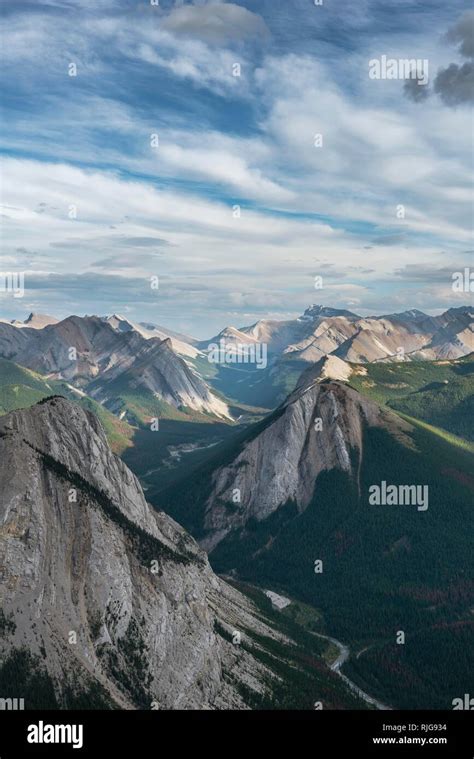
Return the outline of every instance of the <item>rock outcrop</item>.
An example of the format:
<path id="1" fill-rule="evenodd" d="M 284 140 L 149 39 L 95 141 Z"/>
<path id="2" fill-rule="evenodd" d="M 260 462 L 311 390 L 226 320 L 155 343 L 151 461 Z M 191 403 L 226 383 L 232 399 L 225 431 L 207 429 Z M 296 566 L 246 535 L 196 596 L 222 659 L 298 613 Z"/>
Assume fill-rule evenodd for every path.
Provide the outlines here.
<path id="1" fill-rule="evenodd" d="M 50 398 L 26 410 L 12 412 L 0 419 L 0 596 L 1 600 L 0 659 L 4 661 L 19 649 L 38 659 L 54 684 L 58 704 L 64 704 L 67 691 L 100 692 L 104 701 L 119 708 L 210 709 L 247 708 L 252 700 L 263 695 L 279 678 L 244 645 L 232 645 L 234 632 L 250 633 L 282 642 L 285 636 L 271 628 L 250 600 L 213 574 L 205 554 L 194 540 L 168 516 L 149 508 L 137 479 L 110 450 L 97 417 L 61 397 Z"/>
<path id="2" fill-rule="evenodd" d="M 305 510 L 312 498 L 319 473 L 333 469 L 338 469 L 357 479 L 363 450 L 364 426 L 385 428 L 408 445 L 410 426 L 392 413 L 365 398 L 347 384 L 328 378 L 332 374 L 346 372 L 347 363 L 331 357 L 304 372 L 296 389 L 278 409 L 268 417 L 257 434 L 250 433 L 248 441 L 244 441 L 240 451 L 230 463 L 215 469 L 212 478 L 212 491 L 206 505 L 204 520 L 205 537 L 200 543 L 210 552 L 232 531 L 244 527 L 251 518 L 262 522 L 290 500 L 295 502 L 300 513 Z M 237 494 L 239 507 L 231 508 Z"/>

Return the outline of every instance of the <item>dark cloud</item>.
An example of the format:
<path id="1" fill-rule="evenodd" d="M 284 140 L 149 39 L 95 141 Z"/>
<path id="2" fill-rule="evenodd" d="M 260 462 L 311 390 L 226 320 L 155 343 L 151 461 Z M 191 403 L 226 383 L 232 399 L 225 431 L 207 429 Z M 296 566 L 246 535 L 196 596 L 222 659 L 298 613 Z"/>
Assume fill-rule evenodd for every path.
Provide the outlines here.
<path id="1" fill-rule="evenodd" d="M 90 265 L 94 268 L 110 269 L 133 268 L 141 268 L 155 265 L 157 261 L 162 255 L 161 253 L 140 253 L 139 255 L 127 254 L 118 254 L 109 256 L 99 260 Z"/>
<path id="2" fill-rule="evenodd" d="M 405 95 L 414 102 L 419 103 L 427 99 L 429 92 L 429 88 L 427 84 L 420 84 L 419 82 L 424 80 L 422 76 L 418 77 L 410 78 L 405 81 L 404 88 Z"/>
<path id="3" fill-rule="evenodd" d="M 118 239 L 118 243 L 125 246 L 138 247 L 154 247 L 158 246 L 162 247 L 171 245 L 168 241 L 162 238 L 150 237 L 122 237 Z"/>
<path id="4" fill-rule="evenodd" d="M 73 237 L 59 241 L 50 243 L 50 247 L 64 249 L 91 249 L 93 245 L 97 248 L 111 245 L 115 248 L 158 248 L 173 247 L 173 244 L 165 239 L 157 237 L 105 235 L 93 238 L 88 240 L 84 240 L 78 237 Z M 162 255 L 162 253 L 158 253 L 155 255 Z"/>
<path id="5" fill-rule="evenodd" d="M 393 234 L 379 235 L 371 240 L 371 244 L 377 246 L 392 246 L 402 244 L 404 241 L 406 236 L 405 233 L 397 233 Z"/>
<path id="6" fill-rule="evenodd" d="M 41 214 L 48 212 L 46 211 L 52 212 L 60 210 L 55 206 L 49 204 L 45 202 L 40 202 L 39 204 L 38 202 L 36 209 L 36 213 Z"/>
<path id="7" fill-rule="evenodd" d="M 347 269 L 350 272 L 352 272 L 360 274 L 370 274 L 375 272 L 377 270 L 370 268 L 366 268 L 359 266 L 348 266 Z"/>
<path id="8" fill-rule="evenodd" d="M 459 52 L 463 57 L 474 58 L 474 11 L 471 10 L 466 12 L 451 29 L 449 29 L 446 35 L 446 39 L 450 42 L 459 43 Z"/>
<path id="9" fill-rule="evenodd" d="M 474 60 L 470 60 L 461 65 L 454 63 L 445 68 L 438 71 L 434 84 L 435 91 L 446 105 L 453 107 L 464 104 L 474 103 Z M 458 51 L 463 57 L 473 59 L 474 55 L 474 11 L 467 11 L 446 34 L 446 39 L 450 42 L 458 44 Z"/>
<path id="10" fill-rule="evenodd" d="M 434 91 L 448 107 L 455 107 L 459 105 L 474 103 L 474 60 L 469 60 L 462 64 L 452 63 L 445 68 L 439 69 L 434 80 Z M 459 18 L 455 25 L 450 28 L 445 35 L 446 40 L 457 45 L 459 54 L 466 58 L 474 59 L 474 11 L 468 11 Z M 404 85 L 404 93 L 406 97 L 416 103 L 423 103 L 431 93 L 428 86 L 422 86 L 418 84 L 418 78 L 407 79 Z"/>
<path id="11" fill-rule="evenodd" d="M 440 268 L 431 267 L 425 264 L 408 264 L 394 271 L 394 276 L 404 279 L 405 281 L 431 283 L 443 283 L 452 282 L 452 276 L 455 271 L 463 271 L 464 264 L 455 265 L 448 267 L 438 267 Z"/>
<path id="12" fill-rule="evenodd" d="M 441 98 L 446 105 L 453 106 L 464 104 L 474 103 L 474 62 L 469 61 L 460 66 L 454 63 L 450 64 L 446 69 L 442 69 L 438 71 L 434 84 L 435 91 Z"/>
<path id="13" fill-rule="evenodd" d="M 149 287 L 149 282 L 144 278 L 131 278 L 111 275 L 91 273 L 77 274 L 60 273 L 42 274 L 27 274 L 27 289 L 53 291 L 64 294 L 73 291 L 80 291 L 89 294 L 93 292 L 110 292 L 126 290 L 130 291 Z"/>
<path id="14" fill-rule="evenodd" d="M 47 274 L 30 274 L 26 271 L 25 282 L 26 290 L 39 290 L 65 298 L 71 294 L 83 295 L 85 299 L 90 298 L 96 298 L 98 303 L 102 303 L 107 299 L 113 303 L 126 297 L 131 302 L 151 302 L 157 299 L 175 298 L 177 293 L 183 293 L 187 296 L 191 293 L 215 293 L 215 289 L 210 284 L 190 283 L 189 279 L 181 280 L 158 274 L 160 285 L 159 289 L 155 290 L 150 287 L 150 276 L 134 277 L 98 272 L 88 272 L 81 274 L 53 273 Z"/>
<path id="15" fill-rule="evenodd" d="M 35 251 L 30 250 L 24 247 L 17 247 L 16 249 L 16 253 L 20 256 L 34 257 L 39 255 L 39 253 Z"/>

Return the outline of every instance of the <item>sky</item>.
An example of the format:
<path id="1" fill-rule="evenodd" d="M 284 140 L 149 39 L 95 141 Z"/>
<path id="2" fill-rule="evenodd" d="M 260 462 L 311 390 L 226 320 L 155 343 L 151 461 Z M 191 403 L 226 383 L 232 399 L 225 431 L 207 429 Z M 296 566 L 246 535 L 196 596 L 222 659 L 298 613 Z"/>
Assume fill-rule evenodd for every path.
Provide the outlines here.
<path id="1" fill-rule="evenodd" d="M 59 0 L 2 2 L 2 256 L 1 271 L 25 273 L 25 296 L 0 291 L 0 318 L 25 318 L 31 310 L 56 316 L 120 313 L 133 321 L 151 321 L 204 339 L 227 325 L 244 326 L 261 318 L 292 319 L 313 303 L 348 309 L 367 316 L 417 308 L 432 314 L 472 302 L 472 293 L 453 292 L 452 274 L 474 266 L 472 235 L 472 105 L 474 94 L 474 12 L 461 0 L 301 0 Z M 369 62 L 383 58 L 419 60 L 429 82 L 420 85 L 416 78 L 371 78 Z"/>

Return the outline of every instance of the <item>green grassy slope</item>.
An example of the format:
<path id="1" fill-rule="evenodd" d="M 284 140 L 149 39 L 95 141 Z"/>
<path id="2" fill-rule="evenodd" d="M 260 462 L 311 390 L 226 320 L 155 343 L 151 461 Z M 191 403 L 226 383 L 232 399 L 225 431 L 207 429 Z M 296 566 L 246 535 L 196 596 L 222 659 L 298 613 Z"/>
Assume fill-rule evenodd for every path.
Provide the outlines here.
<path id="1" fill-rule="evenodd" d="M 474 426 L 472 422 L 474 415 L 474 358 L 472 355 L 456 361 L 447 362 L 443 361 L 402 363 L 379 363 L 356 367 L 366 371 L 366 374 L 355 374 L 351 377 L 350 384 L 365 395 L 382 404 L 386 404 L 394 410 L 449 431 L 468 440 L 474 440 Z"/>
<path id="2" fill-rule="evenodd" d="M 61 395 L 77 403 L 98 416 L 104 428 L 110 445 L 114 452 L 121 454 L 131 445 L 135 431 L 129 424 L 120 420 L 98 403 L 89 397 L 80 395 L 69 387 L 66 382 L 55 380 L 49 380 L 34 372 L 0 357 L 0 415 L 4 414 L 17 409 L 30 406 L 51 395 Z"/>

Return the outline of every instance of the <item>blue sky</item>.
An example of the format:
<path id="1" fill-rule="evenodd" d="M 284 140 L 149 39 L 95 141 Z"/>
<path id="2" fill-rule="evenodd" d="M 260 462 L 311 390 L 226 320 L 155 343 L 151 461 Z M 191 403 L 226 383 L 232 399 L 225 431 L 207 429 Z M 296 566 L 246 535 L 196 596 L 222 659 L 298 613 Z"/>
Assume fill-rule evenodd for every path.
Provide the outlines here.
<path id="1" fill-rule="evenodd" d="M 226 324 L 245 325 L 265 316 L 288 319 L 313 302 L 349 308 L 365 315 L 416 307 L 433 313 L 468 301 L 468 295 L 452 293 L 452 273 L 472 264 L 472 153 L 473 13 L 466 2 L 437 0 L 322 0 L 257 0 L 237 3 L 209 1 L 114 2 L 102 0 L 28 2 L 3 3 L 2 191 L 3 271 L 25 271 L 25 298 L 0 293 L 1 317 L 22 319 L 31 309 L 57 315 L 116 312 L 206 337 Z M 369 60 L 382 56 L 428 60 L 430 81 L 421 95 L 417 82 L 369 78 Z M 323 277 L 323 289 L 314 290 L 314 277 Z M 159 277 L 159 290 L 150 288 L 151 277 Z M 322 135 L 322 146 L 315 146 L 315 135 Z"/>

